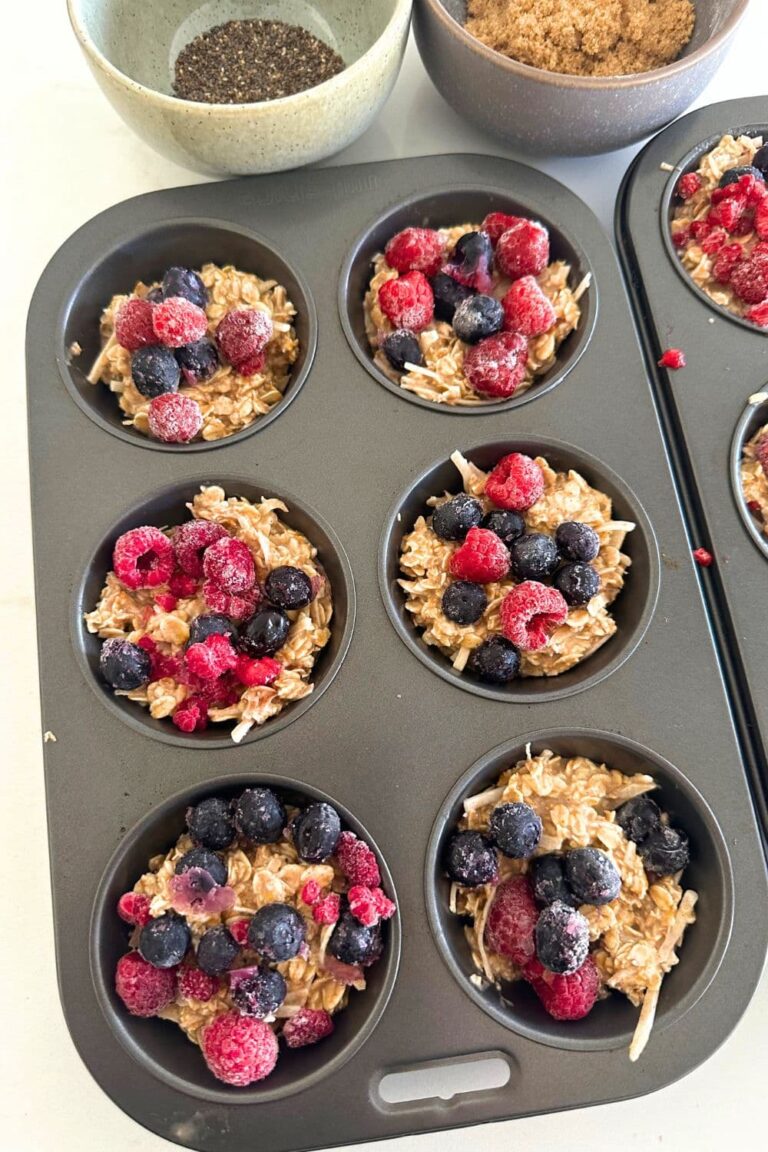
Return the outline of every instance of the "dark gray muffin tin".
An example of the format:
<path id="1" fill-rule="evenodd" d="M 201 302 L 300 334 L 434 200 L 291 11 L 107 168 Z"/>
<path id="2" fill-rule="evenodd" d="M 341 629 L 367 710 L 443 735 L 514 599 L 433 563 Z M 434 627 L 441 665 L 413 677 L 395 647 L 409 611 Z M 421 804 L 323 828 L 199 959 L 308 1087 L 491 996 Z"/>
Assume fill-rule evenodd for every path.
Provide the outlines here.
<path id="1" fill-rule="evenodd" d="M 714 555 L 714 565 L 700 570 L 700 581 L 731 688 L 731 699 L 763 824 L 768 831 L 768 697 L 765 692 L 765 657 L 768 646 L 768 619 L 763 606 L 768 579 L 768 540 L 743 499 L 738 471 L 742 445 L 768 420 L 768 403 L 751 403 L 749 398 L 764 391 L 768 380 L 768 329 L 762 330 L 716 306 L 687 276 L 669 239 L 669 222 L 675 205 L 674 190 L 681 173 L 697 168 L 700 159 L 726 133 L 768 136 L 768 113 L 764 97 L 724 102 L 692 112 L 659 134 L 636 159 L 626 176 L 617 207 L 616 226 L 619 247 L 640 330 L 654 392 L 686 514 L 692 547 L 704 546 Z M 687 356 L 687 368 L 673 372 L 658 368 L 656 362 L 666 347 L 681 347 Z M 661 170 L 661 163 L 674 165 L 674 172 Z"/>
<path id="2" fill-rule="evenodd" d="M 129 201 L 97 217 L 63 246 L 44 273 L 31 307 L 27 344 L 31 466 L 44 745 L 58 969 L 62 1001 L 73 1041 L 97 1081 L 125 1112 L 166 1139 L 207 1152 L 245 1152 L 257 1140 L 266 1152 L 285 1152 L 447 1128 L 623 1098 L 655 1090 L 691 1070 L 724 1040 L 749 1002 L 762 966 L 768 929 L 765 873 L 747 780 L 652 397 L 614 255 L 596 219 L 568 190 L 528 168 L 488 157 L 451 155 L 174 189 Z M 322 1052 L 285 1055 L 279 1081 L 243 1095 L 190 1073 L 190 1056 L 171 1026 L 155 1020 L 117 1022 L 103 966 L 118 950 L 107 906 L 153 851 L 173 841 L 186 797 L 242 784 L 244 778 L 286 777 L 296 790 L 322 789 L 373 835 L 398 893 L 402 954 L 390 1001 L 370 1038 L 343 1067 L 332 1046 L 322 1075 Z M 485 780 L 530 738 L 536 746 L 594 750 L 629 771 L 645 755 L 671 809 L 692 826 L 701 915 L 664 987 L 650 1047 L 636 1066 L 621 1051 L 633 1022 L 620 1004 L 597 1005 L 591 1026 L 573 1032 L 525 1006 L 502 1022 L 465 995 L 465 953 L 455 925 L 447 926 L 430 833 L 438 813 L 450 814 L 470 765 Z M 188 740 L 118 714 L 94 679 L 78 617 L 84 588 L 96 588 L 114 536 L 142 510 L 170 519 L 203 477 L 214 483 L 234 477 L 236 489 L 296 494 L 295 523 L 319 525 L 320 558 L 334 577 L 339 612 L 330 660 L 341 664 L 326 692 L 290 724 L 273 723 L 252 744 L 222 747 L 219 739 Z M 573 462 L 636 514 L 640 525 L 627 547 L 636 561 L 615 611 L 631 638 L 615 637 L 580 683 L 505 701 L 461 690 L 405 646 L 387 614 L 398 610 L 391 569 L 392 508 L 416 513 L 411 488 L 424 495 L 456 447 L 481 461 L 489 443 L 504 450 L 541 444 L 553 460 Z M 340 271 L 354 236 L 366 236 L 406 200 L 428 203 L 439 188 L 439 218 L 408 221 L 445 223 L 494 209 L 520 210 L 564 227 L 595 275 L 585 314 L 597 322 L 579 358 L 557 388 L 534 387 L 524 405 L 463 420 L 409 402 L 371 377 L 346 341 L 337 306 Z M 165 263 L 218 259 L 220 230 L 253 233 L 306 281 L 307 331 L 316 306 L 319 349 L 301 392 L 269 425 L 206 450 L 146 451 L 147 442 L 115 436 L 75 403 L 59 372 L 71 340 L 92 340 L 101 304 L 140 275 L 157 275 Z M 505 1061 L 511 1075 L 503 1088 L 389 1104 L 380 1088 L 383 1075 L 485 1055 Z M 348 332 L 359 326 L 360 286 L 371 245 L 355 243 L 341 306 Z M 100 282 L 90 315 L 80 293 L 114 249 L 125 255 Z M 142 1049 L 136 1060 L 114 1030 L 122 1026 Z M 167 228 L 176 239 L 155 261 L 156 240 Z M 386 983 L 397 958 L 390 952 L 376 979 Z M 350 650 L 343 652 L 357 597 L 357 611 Z M 293 1068 L 298 1096 L 282 1095 Z M 374 1006 L 353 1008 L 361 1025 Z M 209 252 L 202 230 L 215 220 Z"/>

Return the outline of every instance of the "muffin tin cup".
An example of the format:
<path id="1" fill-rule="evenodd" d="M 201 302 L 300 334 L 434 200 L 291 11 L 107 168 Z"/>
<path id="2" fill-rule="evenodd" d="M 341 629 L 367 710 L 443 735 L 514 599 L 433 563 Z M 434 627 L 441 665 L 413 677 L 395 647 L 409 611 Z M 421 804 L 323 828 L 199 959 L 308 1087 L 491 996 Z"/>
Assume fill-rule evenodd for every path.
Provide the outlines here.
<path id="1" fill-rule="evenodd" d="M 477 183 L 409 198 L 374 219 L 358 237 L 344 259 L 339 283 L 338 300 L 342 328 L 352 351 L 371 377 L 400 398 L 429 410 L 461 416 L 493 415 L 516 409 L 545 394 L 562 382 L 581 357 L 589 344 L 597 318 L 598 290 L 595 275 L 584 249 L 561 224 L 548 217 L 539 204 L 510 195 L 499 189 Z M 365 328 L 363 303 L 372 274 L 374 257 L 384 251 L 387 241 L 406 227 L 448 228 L 470 222 L 480 224 L 488 213 L 496 211 L 536 219 L 546 226 L 550 235 L 551 261 L 562 259 L 571 265 L 570 287 L 576 287 L 587 273 L 592 273 L 591 284 L 580 300 L 581 316 L 578 328 L 565 339 L 558 350 L 556 363 L 546 372 L 537 378 L 523 394 L 498 402 L 486 402 L 474 407 L 440 404 L 424 399 L 395 383 L 375 364 Z"/>
<path id="2" fill-rule="evenodd" d="M 333 615 L 330 623 L 331 639 L 318 653 L 311 677 L 314 688 L 310 694 L 294 702 L 287 702 L 281 712 L 260 726 L 254 725 L 240 743 L 247 744 L 280 731 L 304 714 L 323 694 L 333 681 L 347 653 L 354 629 L 356 600 L 353 575 L 348 558 L 334 531 L 317 513 L 295 497 L 275 487 L 257 485 L 243 476 L 217 475 L 180 482 L 148 496 L 123 515 L 96 546 L 74 592 L 71 620 L 72 641 L 83 673 L 99 699 L 122 721 L 143 734 L 162 742 L 199 750 L 231 748 L 237 746 L 230 736 L 234 722 L 212 723 L 202 731 L 187 735 L 176 728 L 170 718 L 153 719 L 147 707 L 114 692 L 99 673 L 99 656 L 103 640 L 87 630 L 82 617 L 96 606 L 107 574 L 112 569 L 112 555 L 116 539 L 129 529 L 148 524 L 159 527 L 172 526 L 191 518 L 186 506 L 203 485 L 220 485 L 228 497 L 240 496 L 254 503 L 264 498 L 279 498 L 287 505 L 288 513 L 278 513 L 285 523 L 303 533 L 318 550 L 318 556 L 333 591 Z"/>
<path id="3" fill-rule="evenodd" d="M 626 538 L 622 549 L 631 559 L 624 586 L 609 610 L 619 626 L 616 633 L 593 654 L 569 670 L 553 677 L 520 677 L 505 685 L 485 684 L 467 672 L 457 672 L 444 652 L 422 640 L 422 632 L 406 608 L 406 593 L 399 587 L 401 542 L 419 515 L 428 513 L 427 499 L 445 492 L 463 491 L 460 474 L 449 458 L 432 463 L 396 501 L 387 517 L 379 548 L 379 583 L 387 613 L 399 636 L 414 655 L 433 672 L 455 686 L 488 699 L 516 704 L 552 702 L 591 688 L 620 668 L 640 643 L 653 616 L 659 592 L 660 568 L 657 542 L 650 520 L 636 495 L 610 468 L 588 453 L 564 442 L 538 437 L 534 439 L 497 441 L 465 449 L 464 456 L 485 471 L 490 471 L 503 456 L 516 451 L 534 457 L 543 456 L 556 471 L 576 470 L 595 488 L 611 497 L 614 519 L 635 521 L 636 527 Z"/>
<path id="4" fill-rule="evenodd" d="M 317 348 L 317 319 L 314 300 L 303 276 L 262 235 L 220 219 L 190 217 L 156 222 L 125 236 L 94 263 L 73 271 L 72 285 L 57 323 L 57 359 L 60 375 L 68 392 L 80 409 L 102 429 L 130 444 L 164 452 L 195 453 L 236 443 L 270 425 L 293 402 L 308 377 Z M 177 264 L 198 269 L 208 262 L 222 266 L 230 264 L 263 280 L 274 279 L 285 288 L 296 310 L 295 324 L 300 350 L 283 397 L 265 415 L 259 416 L 248 426 L 218 440 L 175 444 L 159 441 L 125 426 L 126 416 L 119 407 L 118 398 L 102 381 L 92 385 L 86 378 L 101 349 L 100 322 L 102 312 L 114 295 L 129 294 L 137 282 L 151 283 L 161 279 L 166 269 Z M 77 357 L 70 351 L 75 342 L 83 349 Z"/>
<path id="5" fill-rule="evenodd" d="M 730 463 L 730 472 L 733 496 L 738 512 L 747 531 L 758 549 L 768 560 L 768 538 L 762 527 L 762 520 L 750 510 L 744 497 L 741 478 L 741 465 L 744 447 L 762 427 L 768 424 L 768 394 L 761 392 L 750 398 L 736 426 L 731 446 Z"/>
<path id="6" fill-rule="evenodd" d="M 734 882 L 728 850 L 717 820 L 703 798 L 682 772 L 652 750 L 615 733 L 575 728 L 556 728 L 517 736 L 482 756 L 456 783 L 439 810 L 428 845 L 425 869 L 425 896 L 432 933 L 448 969 L 472 1001 L 499 1024 L 531 1040 L 554 1047 L 582 1051 L 610 1050 L 629 1046 L 640 1013 L 622 993 L 612 992 L 581 1021 L 560 1022 L 549 1017 L 530 986 L 521 980 L 498 989 L 487 984 L 481 989 L 469 980 L 475 970 L 464 933 L 465 919 L 449 911 L 450 883 L 443 870 L 444 849 L 462 814 L 465 799 L 495 785 L 501 772 L 527 758 L 529 744 L 533 757 L 546 749 L 564 757 L 583 756 L 629 775 L 642 772 L 652 775 L 660 787 L 653 795 L 674 821 L 688 832 L 691 843 L 691 862 L 681 881 L 683 888 L 698 890 L 697 921 L 687 929 L 678 953 L 679 963 L 664 979 L 653 1031 L 677 1026 L 710 985 L 721 964 L 730 939 L 733 919 Z"/>
<path id="7" fill-rule="evenodd" d="M 90 962 L 93 984 L 103 1014 L 119 1042 L 149 1073 L 185 1095 L 209 1103 L 232 1105 L 265 1104 L 305 1091 L 341 1069 L 368 1040 L 385 1011 L 397 978 L 402 941 L 399 914 L 385 924 L 385 950 L 380 960 L 366 971 L 367 988 L 362 992 L 351 991 L 348 1006 L 334 1017 L 334 1033 L 317 1045 L 291 1051 L 282 1044 L 276 1069 L 267 1079 L 242 1089 L 218 1082 L 206 1066 L 201 1052 L 174 1022 L 130 1016 L 114 990 L 114 978 L 117 961 L 128 949 L 129 928 L 116 914 L 117 901 L 147 871 L 150 858 L 169 851 L 185 829 L 185 809 L 208 796 L 236 797 L 244 788 L 259 786 L 274 788 L 287 803 L 326 802 L 335 806 L 345 826 L 372 846 L 379 860 L 383 887 L 393 899 L 397 899 L 392 877 L 381 853 L 368 832 L 346 808 L 320 790 L 287 777 L 259 774 L 241 774 L 219 777 L 174 794 L 150 811 L 122 840 L 105 869 L 96 894 L 91 919 Z"/>

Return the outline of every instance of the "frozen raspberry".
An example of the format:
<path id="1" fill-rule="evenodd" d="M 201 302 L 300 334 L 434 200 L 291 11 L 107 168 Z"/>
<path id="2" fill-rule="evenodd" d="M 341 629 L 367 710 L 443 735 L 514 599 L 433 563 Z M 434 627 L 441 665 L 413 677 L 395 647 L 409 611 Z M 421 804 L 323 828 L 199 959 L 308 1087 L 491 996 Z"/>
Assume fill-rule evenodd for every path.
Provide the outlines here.
<path id="1" fill-rule="evenodd" d="M 697 564 L 703 567 L 710 567 L 713 562 L 713 556 L 708 550 L 702 547 L 699 547 L 693 551 L 693 556 Z"/>
<path id="2" fill-rule="evenodd" d="M 535 955 L 534 932 L 539 913 L 529 881 L 525 876 L 514 876 L 498 884 L 487 917 L 484 937 L 486 946 L 496 953 L 510 958 L 515 963 L 522 966 Z"/>
<path id="3" fill-rule="evenodd" d="M 761 304 L 768 296 L 768 254 L 764 252 L 753 252 L 737 265 L 731 276 L 731 284 L 735 293 L 740 299 L 749 304 Z"/>
<path id="4" fill-rule="evenodd" d="M 527 337 L 537 336 L 547 331 L 556 322 L 556 314 L 551 302 L 541 289 L 536 279 L 532 276 L 525 276 L 514 282 L 502 300 L 505 317 L 505 331 L 518 332 Z"/>
<path id="5" fill-rule="evenodd" d="M 373 889 L 373 899 L 379 915 L 382 920 L 390 919 L 396 912 L 396 905 L 393 901 L 389 899 L 381 888 L 379 887 Z"/>
<path id="6" fill-rule="evenodd" d="M 749 309 L 745 314 L 745 319 L 759 327 L 768 327 L 768 301 L 766 301 Z"/>
<path id="7" fill-rule="evenodd" d="M 406 328 L 416 333 L 425 328 L 432 322 L 434 315 L 434 296 L 428 280 L 422 272 L 412 271 L 398 278 L 389 280 L 381 285 L 378 298 L 381 309 L 397 330 Z"/>
<path id="8" fill-rule="evenodd" d="M 702 179 L 698 173 L 693 171 L 687 173 L 680 177 L 676 187 L 677 194 L 682 200 L 687 201 L 702 187 Z"/>
<path id="9" fill-rule="evenodd" d="M 528 347 L 526 338 L 520 333 L 501 332 L 484 339 L 467 351 L 464 358 L 464 372 L 470 384 L 477 392 L 490 397 L 505 399 L 511 397 L 525 376 L 528 358 Z"/>
<path id="10" fill-rule="evenodd" d="M 226 615 L 236 622 L 240 622 L 253 614 L 262 599 L 262 594 L 259 588 L 255 586 L 241 595 L 233 595 L 226 592 L 212 581 L 206 581 L 203 586 L 202 593 L 207 606 L 213 611 Z"/>
<path id="11" fill-rule="evenodd" d="M 278 1041 L 269 1024 L 256 1018 L 242 1015 L 235 1010 L 218 1015 L 204 1030 L 201 1039 L 201 1049 L 207 1065 L 216 1078 L 228 1084 L 243 1087 L 267 1077 L 274 1069 L 278 1056 Z"/>
<path id="12" fill-rule="evenodd" d="M 510 565 L 509 551 L 497 535 L 488 529 L 473 527 L 468 532 L 464 542 L 451 557 L 449 565 L 451 573 L 459 579 L 481 584 L 489 583 L 503 579 L 507 575 Z"/>
<path id="13" fill-rule="evenodd" d="M 371 889 L 366 886 L 358 885 L 350 888 L 348 894 L 349 909 L 353 916 L 366 927 L 372 927 L 378 923 L 380 918 L 376 900 Z"/>
<path id="14" fill-rule="evenodd" d="M 712 255 L 720 251 L 727 241 L 728 235 L 724 228 L 717 226 L 708 236 L 702 240 L 701 245 L 702 251 L 709 255 Z"/>
<path id="15" fill-rule="evenodd" d="M 756 500 L 751 500 L 747 502 L 747 507 L 754 515 L 759 516 L 762 514 L 761 504 Z"/>
<path id="16" fill-rule="evenodd" d="M 761 240 L 768 240 L 768 196 L 764 196 L 761 200 L 756 209 L 754 219 L 754 226 L 758 235 Z"/>
<path id="17" fill-rule="evenodd" d="M 525 651 L 535 651 L 545 646 L 552 631 L 566 620 L 568 613 L 567 602 L 559 591 L 535 581 L 525 581 L 510 590 L 501 604 L 501 621 L 503 633 L 516 647 Z"/>
<path id="18" fill-rule="evenodd" d="M 226 926 L 238 945 L 244 949 L 247 945 L 250 920 L 246 919 L 239 919 L 229 922 Z"/>
<path id="19" fill-rule="evenodd" d="M 321 885 L 317 880 L 311 879 L 304 884 L 301 890 L 300 897 L 303 903 L 309 906 L 315 905 L 320 898 L 321 892 Z"/>
<path id="20" fill-rule="evenodd" d="M 667 349 L 659 360 L 657 365 L 673 370 L 677 370 L 686 366 L 686 360 L 684 352 L 679 349 Z"/>
<path id="21" fill-rule="evenodd" d="M 176 348 L 199 341 L 205 336 L 207 329 L 207 317 L 204 310 L 182 297 L 170 297 L 154 307 L 152 316 L 154 332 L 158 341 L 167 347 Z"/>
<path id="22" fill-rule="evenodd" d="M 297 1048 L 313 1044 L 330 1035 L 334 1029 L 334 1024 L 330 1015 L 322 1009 L 315 1010 L 304 1007 L 285 1023 L 282 1034 L 288 1048 Z"/>
<path id="23" fill-rule="evenodd" d="M 568 975 L 557 975 L 546 970 L 538 959 L 534 958 L 525 966 L 523 976 L 529 982 L 548 1014 L 558 1021 L 574 1021 L 586 1017 L 596 1002 L 600 986 L 600 974 L 591 955 L 587 958 L 578 970 Z"/>
<path id="24" fill-rule="evenodd" d="M 242 541 L 232 537 L 223 537 L 211 545 L 205 552 L 203 558 L 203 571 L 207 581 L 211 581 L 223 591 L 232 595 L 238 595 L 248 591 L 254 585 L 256 576 L 253 556 L 248 546 Z"/>
<path id="25" fill-rule="evenodd" d="M 198 582 L 196 578 L 178 569 L 171 577 L 168 583 L 170 593 L 179 599 L 192 598 L 196 596 L 198 589 Z"/>
<path id="26" fill-rule="evenodd" d="M 202 427 L 203 417 L 198 403 L 190 397 L 179 393 L 166 393 L 152 398 L 148 412 L 148 424 L 151 435 L 164 443 L 187 443 L 193 440 Z"/>
<path id="27" fill-rule="evenodd" d="M 178 971 L 178 986 L 179 992 L 184 998 L 200 1002 L 208 1002 L 216 995 L 219 989 L 220 983 L 218 978 L 207 974 L 197 967 L 185 964 Z"/>
<path id="28" fill-rule="evenodd" d="M 485 494 L 497 507 L 516 512 L 525 511 L 538 501 L 544 492 L 544 478 L 540 467 L 535 460 L 526 455 L 516 452 L 503 457 L 497 464 L 489 475 L 486 483 Z"/>
<path id="29" fill-rule="evenodd" d="M 690 239 L 691 237 L 690 229 L 687 225 L 678 229 L 671 234 L 672 243 L 677 248 L 684 248 Z"/>
<path id="30" fill-rule="evenodd" d="M 283 670 L 280 662 L 270 657 L 265 657 L 253 659 L 242 653 L 238 657 L 235 669 L 235 675 L 239 682 L 248 687 L 269 685 L 277 679 Z"/>
<path id="31" fill-rule="evenodd" d="M 747 206 L 745 197 L 739 196 L 734 196 L 714 206 L 707 215 L 707 221 L 712 226 L 721 226 L 728 232 L 734 232 L 741 220 Z"/>
<path id="32" fill-rule="evenodd" d="M 119 308 L 115 317 L 114 331 L 117 341 L 122 347 L 131 352 L 143 347 L 155 344 L 156 338 L 153 327 L 153 306 L 148 300 L 132 297 L 125 301 Z"/>
<path id="33" fill-rule="evenodd" d="M 696 220 L 691 223 L 690 228 L 691 238 L 695 241 L 700 241 L 707 236 L 715 225 L 711 224 L 705 220 Z"/>
<path id="34" fill-rule="evenodd" d="M 522 219 L 500 236 L 496 249 L 495 257 L 498 268 L 506 276 L 514 280 L 527 275 L 537 276 L 545 269 L 549 261 L 549 238 L 547 230 L 540 223 L 530 220 Z"/>
<path id="35" fill-rule="evenodd" d="M 207 707 L 205 702 L 198 697 L 190 696 L 179 705 L 172 716 L 172 723 L 183 732 L 188 733 L 204 730 L 207 726 Z"/>
<path id="36" fill-rule="evenodd" d="M 238 662 L 238 657 L 228 636 L 221 634 L 211 634 L 200 643 L 191 645 L 187 650 L 186 655 L 187 667 L 193 675 L 204 681 L 217 679 L 235 668 Z"/>
<path id="37" fill-rule="evenodd" d="M 155 596 L 155 605 L 161 609 L 165 613 L 173 612 L 177 605 L 177 599 L 170 593 L 162 593 Z"/>
<path id="38" fill-rule="evenodd" d="M 741 245 L 734 243 L 721 248 L 713 265 L 712 269 L 714 278 L 720 283 L 728 283 L 735 268 L 742 259 L 743 251 Z"/>
<path id="39" fill-rule="evenodd" d="M 229 536 L 226 529 L 220 524 L 205 520 L 195 520 L 185 522 L 173 530 L 172 541 L 178 565 L 185 574 L 195 577 L 203 577 L 203 554 L 207 548 L 221 538 Z"/>
<path id="40" fill-rule="evenodd" d="M 259 309 L 237 309 L 227 313 L 218 325 L 216 339 L 220 352 L 235 369 L 243 375 L 251 375 L 260 370 L 259 363 L 263 366 L 263 353 L 273 334 L 272 318 L 266 312 Z"/>
<path id="41" fill-rule="evenodd" d="M 168 582 L 175 566 L 173 547 L 170 540 L 156 527 L 144 526 L 130 530 L 119 537 L 115 545 L 113 556 L 113 568 L 118 579 L 129 589 L 156 587 Z"/>
<path id="42" fill-rule="evenodd" d="M 435 276 L 442 264 L 444 244 L 438 232 L 428 228 L 410 227 L 396 234 L 386 245 L 385 256 L 389 265 L 401 273 L 412 271 L 422 272 L 428 277 Z"/>
<path id="43" fill-rule="evenodd" d="M 176 968 L 156 968 L 145 960 L 138 951 L 132 951 L 121 957 L 117 964 L 115 976 L 115 990 L 131 1015 L 142 1017 L 153 1017 L 174 999 L 176 992 Z"/>
<path id="44" fill-rule="evenodd" d="M 379 886 L 381 881 L 380 873 L 376 857 L 371 848 L 350 831 L 342 831 L 336 845 L 335 854 L 340 868 L 351 884 L 375 887 Z"/>
<path id="45" fill-rule="evenodd" d="M 138 646 L 149 652 L 151 663 L 151 682 L 168 677 L 178 678 L 181 673 L 183 661 L 181 657 L 167 655 L 158 648 L 156 642 L 150 637 L 145 635 L 139 639 Z"/>
<path id="46" fill-rule="evenodd" d="M 117 907 L 118 916 L 128 924 L 142 926 L 150 920 L 150 900 L 148 896 L 131 891 L 120 897 Z"/>
<path id="47" fill-rule="evenodd" d="M 505 231 L 507 231 L 521 222 L 522 218 L 500 212 L 492 212 L 485 217 L 481 226 L 481 231 L 488 235 L 494 248 Z"/>
<path id="48" fill-rule="evenodd" d="M 340 914 L 340 896 L 336 893 L 332 892 L 315 902 L 313 908 L 313 918 L 315 922 L 321 925 L 329 925 L 334 924 L 338 921 Z"/>

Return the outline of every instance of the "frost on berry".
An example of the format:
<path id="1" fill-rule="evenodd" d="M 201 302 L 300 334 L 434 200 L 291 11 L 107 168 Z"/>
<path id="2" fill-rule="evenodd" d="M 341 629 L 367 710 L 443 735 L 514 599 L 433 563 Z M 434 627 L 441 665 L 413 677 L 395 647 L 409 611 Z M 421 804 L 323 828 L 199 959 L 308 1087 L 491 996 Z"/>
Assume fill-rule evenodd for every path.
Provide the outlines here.
<path id="1" fill-rule="evenodd" d="M 171 903 L 174 910 L 182 915 L 211 916 L 220 914 L 230 909 L 235 902 L 236 896 L 233 889 L 225 885 L 218 885 L 206 869 L 193 867 L 182 873 L 176 874 L 170 878 L 168 884 L 171 895 Z"/>

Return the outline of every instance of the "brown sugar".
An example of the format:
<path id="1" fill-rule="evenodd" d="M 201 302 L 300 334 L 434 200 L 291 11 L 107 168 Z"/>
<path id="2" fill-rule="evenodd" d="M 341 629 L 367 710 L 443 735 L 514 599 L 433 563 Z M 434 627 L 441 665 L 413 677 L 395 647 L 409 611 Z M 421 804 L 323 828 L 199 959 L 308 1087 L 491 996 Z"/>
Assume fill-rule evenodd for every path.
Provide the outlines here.
<path id="1" fill-rule="evenodd" d="M 677 58 L 692 36 L 695 20 L 693 0 L 468 0 L 465 29 L 489 47 L 519 62 L 551 72 L 589 76 L 616 76 L 645 72 L 668 64 Z"/>

